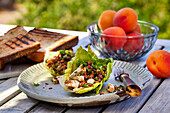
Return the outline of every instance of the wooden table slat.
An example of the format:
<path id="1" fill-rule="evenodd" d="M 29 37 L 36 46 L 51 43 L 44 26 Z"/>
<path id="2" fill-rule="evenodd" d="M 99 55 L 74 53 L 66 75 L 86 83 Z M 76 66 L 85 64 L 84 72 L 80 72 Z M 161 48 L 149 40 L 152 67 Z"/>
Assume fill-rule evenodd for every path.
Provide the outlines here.
<path id="1" fill-rule="evenodd" d="M 99 113 L 102 109 L 104 107 L 98 106 L 100 107 L 95 107 L 81 108 L 71 108 L 66 111 L 66 113 Z"/>
<path id="2" fill-rule="evenodd" d="M 21 92 L 18 87 L 17 84 L 17 78 L 15 77 L 16 78 L 11 78 L 7 80 L 1 84 L 0 85 L 0 105 L 1 105 L 7 101 L 15 96 Z"/>
<path id="3" fill-rule="evenodd" d="M 57 106 L 54 104 L 53 103 L 41 102 L 41 103 L 37 105 L 34 109 L 33 109 L 28 113 L 50 113 L 48 112 L 53 113 L 61 113 L 68 108 L 65 107 Z"/>
<path id="4" fill-rule="evenodd" d="M 166 46 L 163 50 L 170 52 L 170 46 Z"/>
<path id="5" fill-rule="evenodd" d="M 2 70 L 0 70 L 0 79 L 2 79 L 14 77 L 18 77 L 21 72 L 31 66 L 31 64 L 8 64 L 4 66 L 6 67 Z"/>
<path id="6" fill-rule="evenodd" d="M 159 112 L 168 113 L 170 110 L 170 95 L 169 97 L 170 93 L 170 78 L 166 78 L 161 84 L 155 92 L 143 107 L 140 111 L 140 113 L 146 112 L 149 113 L 161 113 Z M 165 50 L 169 52 L 170 52 L 170 46 L 167 46 L 163 49 Z"/>
<path id="7" fill-rule="evenodd" d="M 7 80 L 0 80 L 0 84 L 4 82 L 5 81 Z"/>
<path id="8" fill-rule="evenodd" d="M 142 109 L 141 109 L 139 113 L 169 113 L 170 111 L 170 78 L 166 78 L 168 79 L 165 79 L 161 85 L 160 85 L 156 91 L 149 99 Z"/>
<path id="9" fill-rule="evenodd" d="M 3 113 L 21 113 L 29 111 L 29 109 L 30 109 L 36 105 L 39 101 L 36 100 L 28 97 L 23 93 L 21 93 L 14 98 L 9 101 L 0 107 L 0 112 Z"/>
<path id="10" fill-rule="evenodd" d="M 155 45 L 159 45 L 162 46 L 162 45 L 166 47 L 169 46 L 170 46 L 170 40 L 162 39 L 157 39 L 156 43 L 155 44 Z"/>
<path id="11" fill-rule="evenodd" d="M 113 113 L 111 112 L 118 113 L 133 113 L 137 112 L 146 101 L 156 88 L 159 84 L 162 81 L 159 79 L 154 78 L 150 85 L 146 88 L 143 91 L 142 89 L 142 94 L 138 97 L 134 98 L 130 98 L 124 101 L 110 105 L 105 109 L 103 113 Z"/>

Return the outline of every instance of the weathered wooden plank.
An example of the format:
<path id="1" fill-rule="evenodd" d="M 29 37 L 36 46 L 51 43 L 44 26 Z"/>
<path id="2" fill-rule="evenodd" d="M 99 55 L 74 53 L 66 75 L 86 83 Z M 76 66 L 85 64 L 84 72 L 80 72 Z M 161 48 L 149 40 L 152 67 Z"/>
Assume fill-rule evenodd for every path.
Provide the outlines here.
<path id="1" fill-rule="evenodd" d="M 59 113 L 63 112 L 66 108 L 64 107 L 60 107 L 56 105 L 51 103 L 41 102 L 41 103 L 37 105 L 34 109 L 33 109 L 28 113 L 50 113 L 48 112 L 53 113 Z"/>
<path id="2" fill-rule="evenodd" d="M 5 81 L 7 80 L 0 80 L 0 84 L 4 82 Z"/>
<path id="3" fill-rule="evenodd" d="M 1 96 L 0 101 L 0 105 L 1 105 L 7 101 L 21 92 L 18 87 L 17 84 L 17 78 L 12 78 L 7 80 L 1 84 L 0 85 L 0 98 Z"/>
<path id="4" fill-rule="evenodd" d="M 102 109 L 104 107 L 99 106 L 101 107 L 95 107 L 81 108 L 71 108 L 66 111 L 66 113 L 99 113 Z"/>
<path id="5" fill-rule="evenodd" d="M 170 111 L 170 95 L 169 97 L 170 93 L 170 78 L 166 78 L 168 79 L 165 79 L 161 85 L 160 85 L 156 91 L 151 97 L 140 111 L 139 113 L 169 113 Z"/>
<path id="6" fill-rule="evenodd" d="M 0 70 L 0 79 L 9 78 L 14 77 L 18 77 L 20 73 L 26 69 L 27 68 L 31 66 L 31 64 L 7 64 L 3 70 Z"/>
<path id="7" fill-rule="evenodd" d="M 152 113 L 150 112 L 158 113 L 162 112 L 165 113 L 170 111 L 170 96 L 166 96 L 169 95 L 170 95 L 170 78 L 166 78 L 168 79 L 165 79 L 161 85 L 160 85 L 156 91 L 151 97 L 140 111 L 141 113 L 145 112 Z M 168 51 L 169 53 L 170 51 L 170 46 L 165 46 L 164 50 Z"/>
<path id="8" fill-rule="evenodd" d="M 154 44 L 156 45 L 160 45 L 160 46 L 164 45 L 165 47 L 170 46 L 170 40 L 162 39 L 157 39 L 156 43 Z"/>
<path id="9" fill-rule="evenodd" d="M 170 52 L 170 46 L 166 46 L 163 50 Z"/>
<path id="10" fill-rule="evenodd" d="M 0 112 L 3 113 L 23 113 L 28 111 L 38 103 L 39 101 L 36 100 L 28 97 L 23 93 L 21 93 L 14 98 L 9 101 L 0 107 Z"/>
<path id="11" fill-rule="evenodd" d="M 154 78 L 150 85 L 146 88 L 143 91 L 142 89 L 142 94 L 138 97 L 134 98 L 130 98 L 124 101 L 117 103 L 111 105 L 106 108 L 103 112 L 104 113 L 114 113 L 112 112 L 117 113 L 133 113 L 137 112 L 146 101 L 153 92 L 157 87 L 159 84 L 161 80 L 156 78 Z"/>

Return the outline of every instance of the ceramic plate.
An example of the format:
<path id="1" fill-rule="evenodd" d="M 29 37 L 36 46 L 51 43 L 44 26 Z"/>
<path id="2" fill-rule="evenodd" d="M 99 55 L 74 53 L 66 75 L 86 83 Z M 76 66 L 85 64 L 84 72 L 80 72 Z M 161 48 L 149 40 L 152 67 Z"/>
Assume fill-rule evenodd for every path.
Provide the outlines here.
<path id="1" fill-rule="evenodd" d="M 111 83 L 118 86 L 121 84 L 124 85 L 120 82 L 115 80 L 113 75 L 113 71 L 109 79 L 106 83 L 105 82 L 101 91 L 102 92 L 104 92 L 104 95 L 98 95 L 93 92 L 91 92 L 81 95 L 69 93 L 65 92 L 62 87 L 58 84 L 54 85 L 51 81 L 52 76 L 50 74 L 45 68 L 43 63 L 39 63 L 41 64 L 34 65 L 30 67 L 21 73 L 19 77 L 17 82 L 20 89 L 26 94 L 31 97 L 39 100 L 44 101 L 55 103 L 62 106 L 93 106 L 107 104 L 113 103 L 119 101 L 125 100 L 126 99 L 130 97 L 124 92 L 108 93 L 106 89 L 108 83 Z M 146 88 L 151 82 L 153 78 L 152 74 L 150 72 L 143 68 L 137 65 L 126 62 L 120 61 L 115 60 L 113 64 L 113 68 L 116 67 L 123 67 L 125 72 L 130 74 L 130 78 L 142 89 Z M 37 86 L 34 86 L 33 83 L 38 83 L 41 85 Z"/>

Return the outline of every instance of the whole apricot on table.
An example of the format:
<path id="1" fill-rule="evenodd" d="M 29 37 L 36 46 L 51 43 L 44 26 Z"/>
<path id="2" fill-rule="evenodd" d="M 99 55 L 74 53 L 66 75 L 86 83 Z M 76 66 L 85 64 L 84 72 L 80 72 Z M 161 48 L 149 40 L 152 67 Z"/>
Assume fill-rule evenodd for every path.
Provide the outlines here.
<path id="1" fill-rule="evenodd" d="M 164 50 L 157 50 L 153 52 L 148 56 L 148 57 L 146 61 L 146 65 L 149 71 L 155 76 L 161 78 L 165 78 L 170 77 L 170 53 Z"/>
<path id="2" fill-rule="evenodd" d="M 99 18 L 98 23 L 99 28 L 103 31 L 108 28 L 111 27 L 113 27 L 113 20 L 114 16 L 116 13 L 116 11 L 112 10 L 107 10 L 105 11 L 101 14 Z"/>
<path id="3" fill-rule="evenodd" d="M 112 27 L 105 29 L 102 34 L 103 34 L 101 37 L 101 41 L 103 45 L 107 50 L 111 50 L 116 51 L 122 48 L 126 41 L 126 34 L 124 30 L 122 28 L 118 27 Z"/>
<path id="4" fill-rule="evenodd" d="M 138 18 L 137 13 L 131 8 L 123 8 L 119 10 L 115 15 L 113 20 L 113 24 L 114 26 L 118 26 L 122 28 L 123 28 L 126 33 L 132 32 L 136 27 Z"/>
<path id="5" fill-rule="evenodd" d="M 133 52 L 134 53 L 135 53 L 140 50 L 141 50 L 144 44 L 144 37 L 141 36 L 141 33 L 137 32 L 138 31 L 134 31 L 132 32 L 127 34 L 127 40 L 125 44 L 124 45 L 123 50 L 127 51 L 127 53 Z"/>

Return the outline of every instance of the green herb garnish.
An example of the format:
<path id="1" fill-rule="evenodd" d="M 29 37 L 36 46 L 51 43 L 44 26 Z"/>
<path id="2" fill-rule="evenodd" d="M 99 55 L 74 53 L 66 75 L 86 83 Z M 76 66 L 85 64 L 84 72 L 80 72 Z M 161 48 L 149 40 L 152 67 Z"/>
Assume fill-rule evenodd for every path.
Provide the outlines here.
<path id="1" fill-rule="evenodd" d="M 87 62 L 86 64 L 84 61 L 83 66 L 87 66 Z"/>
<path id="2" fill-rule="evenodd" d="M 60 57 L 60 60 L 62 60 L 62 57 Z"/>
<path id="3" fill-rule="evenodd" d="M 46 59 L 45 62 L 46 64 L 48 61 L 48 59 Z"/>
<path id="4" fill-rule="evenodd" d="M 65 54 L 65 50 L 60 50 L 60 54 Z"/>
<path id="5" fill-rule="evenodd" d="M 84 82 L 83 87 L 87 88 L 87 86 Z"/>
<path id="6" fill-rule="evenodd" d="M 98 81 L 98 78 L 96 77 L 95 76 L 94 80 Z"/>
<path id="7" fill-rule="evenodd" d="M 67 55 L 64 55 L 63 58 L 67 58 Z"/>
<path id="8" fill-rule="evenodd" d="M 39 86 L 41 84 L 33 82 L 34 87 L 35 86 Z"/>

